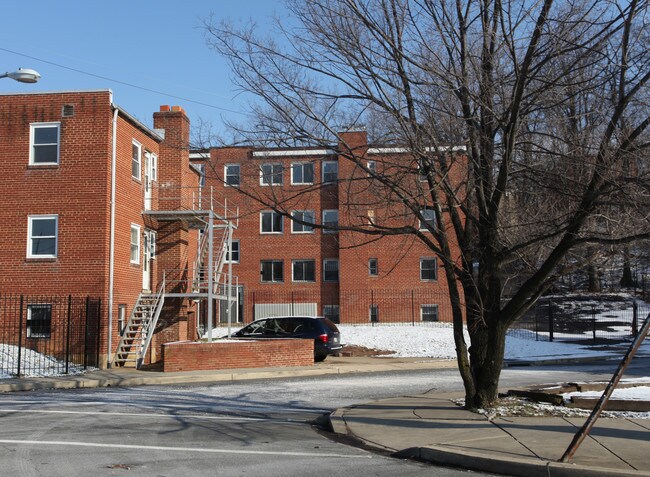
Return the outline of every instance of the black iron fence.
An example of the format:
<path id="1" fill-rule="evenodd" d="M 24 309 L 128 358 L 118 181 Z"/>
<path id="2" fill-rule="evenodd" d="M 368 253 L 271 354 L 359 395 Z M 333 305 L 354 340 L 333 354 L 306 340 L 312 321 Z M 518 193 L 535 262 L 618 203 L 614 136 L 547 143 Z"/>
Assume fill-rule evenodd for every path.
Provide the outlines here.
<path id="1" fill-rule="evenodd" d="M 99 363 L 100 335 L 102 306 L 100 299 L 88 297 L 56 296 L 30 296 L 0 295 L 0 376 L 42 376 L 75 373 L 90 367 L 97 367 Z"/>
<path id="2" fill-rule="evenodd" d="M 541 299 L 536 306 L 512 326 L 509 333 L 514 336 L 545 341 L 581 341 L 588 340 L 595 344 L 635 337 L 643 321 L 650 311 L 648 304 L 620 295 L 604 295 L 596 297 L 583 296 L 551 297 Z"/>

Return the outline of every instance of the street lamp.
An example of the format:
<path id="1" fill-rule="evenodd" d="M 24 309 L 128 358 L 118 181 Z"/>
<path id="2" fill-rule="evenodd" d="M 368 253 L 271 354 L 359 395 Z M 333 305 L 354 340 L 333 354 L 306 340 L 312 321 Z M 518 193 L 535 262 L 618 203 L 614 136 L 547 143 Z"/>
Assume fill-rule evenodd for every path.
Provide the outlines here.
<path id="1" fill-rule="evenodd" d="M 26 83 L 36 83 L 42 76 L 36 71 L 32 69 L 24 68 L 20 68 L 16 71 L 12 72 L 8 72 L 4 74 L 0 74 L 0 79 L 7 77 L 19 82 Z"/>

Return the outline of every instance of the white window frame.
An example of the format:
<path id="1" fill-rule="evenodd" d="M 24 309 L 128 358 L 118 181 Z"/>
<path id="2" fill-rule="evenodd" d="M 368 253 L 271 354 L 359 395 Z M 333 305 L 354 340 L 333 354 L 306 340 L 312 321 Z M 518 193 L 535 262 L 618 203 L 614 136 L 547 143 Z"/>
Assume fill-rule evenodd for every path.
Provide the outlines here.
<path id="1" fill-rule="evenodd" d="M 314 228 L 306 225 L 301 224 L 292 220 L 291 229 L 292 234 L 314 234 Z M 315 210 L 294 210 L 291 214 L 293 218 L 296 214 L 302 214 L 302 218 L 300 220 L 307 222 L 306 218 L 306 214 L 310 214 L 312 222 L 310 222 L 315 224 Z"/>
<path id="2" fill-rule="evenodd" d="M 260 262 L 260 279 L 261 283 L 284 283 L 284 261 L 280 259 L 261 259 Z M 275 268 L 273 267 L 271 274 L 271 280 L 263 280 L 263 265 L 265 262 L 269 262 L 273 265 L 280 263 L 282 267 L 282 276 L 280 280 L 274 280 L 274 274 Z"/>
<path id="3" fill-rule="evenodd" d="M 260 185 L 265 186 L 272 186 L 283 185 L 284 167 L 282 163 L 264 163 L 260 165 Z M 271 174 L 265 175 L 263 171 L 264 166 L 271 166 Z M 276 167 L 280 168 L 279 172 L 274 171 Z M 274 179 L 279 176 L 279 180 L 277 183 Z"/>
<path id="4" fill-rule="evenodd" d="M 314 162 L 295 162 L 291 164 L 291 185 L 308 185 L 313 184 L 314 176 Z M 312 181 L 305 181 L 304 167 L 308 165 L 311 166 Z M 300 168 L 301 172 L 301 177 L 299 181 L 294 180 L 294 171 L 298 169 L 296 168 Z"/>
<path id="5" fill-rule="evenodd" d="M 284 230 L 284 217 L 276 211 L 260 211 L 260 234 L 282 234 Z M 272 214 L 271 223 L 271 231 L 264 231 L 263 224 L 264 220 L 263 217 L 268 214 Z M 275 222 L 273 219 L 273 215 L 276 215 L 280 217 L 280 231 L 273 230 L 273 225 Z"/>
<path id="6" fill-rule="evenodd" d="M 421 304 L 420 307 L 420 321 L 423 322 L 438 322 L 440 321 L 439 308 L 438 304 Z M 436 320 L 424 320 L 424 311 L 425 307 L 428 308 L 435 308 L 435 310 Z"/>
<path id="7" fill-rule="evenodd" d="M 420 280 L 423 281 L 430 282 L 437 281 L 438 277 L 438 269 L 437 258 L 433 257 L 421 257 L 420 260 Z M 433 267 L 435 277 L 433 278 L 424 278 L 423 275 L 424 268 L 423 267 L 423 262 L 425 261 L 433 261 L 434 263 L 434 269 Z"/>
<path id="8" fill-rule="evenodd" d="M 314 259 L 296 259 L 292 261 L 292 274 L 291 274 L 293 282 L 308 283 L 316 283 L 316 263 Z M 313 264 L 313 279 L 296 279 L 295 275 L 295 271 L 296 271 L 295 267 L 298 262 L 304 263 L 309 262 Z"/>
<path id="9" fill-rule="evenodd" d="M 431 230 L 426 226 L 426 223 L 430 222 L 432 226 L 431 229 L 436 230 L 436 213 L 434 209 L 424 207 L 426 208 L 420 209 L 420 213 L 425 220 L 419 220 L 419 231 L 427 232 Z"/>
<path id="10" fill-rule="evenodd" d="M 52 304 L 46 303 L 35 303 L 33 304 L 28 304 L 27 307 L 26 334 L 26 338 L 50 338 L 52 329 Z M 32 310 L 35 308 L 44 308 L 49 310 L 49 333 L 34 333 L 32 330 Z"/>
<path id="11" fill-rule="evenodd" d="M 338 209 L 326 209 L 322 211 L 322 225 L 325 226 L 330 226 L 334 225 L 338 227 L 339 221 L 339 213 Z M 330 221 L 326 221 L 326 216 L 329 214 L 336 214 L 336 222 Z M 335 234 L 338 233 L 338 230 L 335 230 L 324 228 L 323 233 Z"/>
<path id="12" fill-rule="evenodd" d="M 60 136 L 61 126 L 60 122 L 39 122 L 39 123 L 30 123 L 30 140 L 29 161 L 29 165 L 36 166 L 46 166 L 59 165 L 60 159 Z M 35 162 L 35 155 L 34 151 L 36 146 L 50 146 L 55 144 L 57 147 L 56 162 Z M 46 143 L 35 145 L 35 130 L 42 128 L 52 128 L 56 126 L 57 136 L 56 143 Z"/>
<path id="13" fill-rule="evenodd" d="M 322 183 L 325 184 L 333 184 L 337 183 L 338 179 L 338 161 L 324 161 L 321 163 L 322 173 Z M 334 179 L 328 180 L 327 181 L 325 173 L 328 165 L 332 165 L 335 167 L 336 171 Z"/>
<path id="14" fill-rule="evenodd" d="M 32 215 L 28 216 L 28 225 L 27 248 L 27 258 L 57 258 L 58 254 L 58 214 L 47 214 L 45 215 Z M 34 220 L 54 220 L 55 235 L 51 236 L 40 236 L 41 239 L 54 239 L 54 254 L 36 254 L 32 253 L 33 249 L 32 244 L 34 238 L 32 234 Z"/>
<path id="15" fill-rule="evenodd" d="M 134 139 L 132 140 L 131 159 L 132 170 L 131 171 L 133 179 L 140 181 L 142 180 L 142 152 L 143 148 L 142 144 Z M 138 158 L 136 162 L 133 152 L 135 147 L 138 151 Z M 137 176 L 133 174 L 134 166 L 137 162 Z"/>
<path id="16" fill-rule="evenodd" d="M 339 259 L 329 259 L 327 258 L 323 260 L 323 268 L 322 273 L 323 281 L 325 282 L 332 283 L 339 282 L 340 278 L 340 268 Z M 337 276 L 335 280 L 329 279 L 327 279 L 327 264 L 329 263 L 336 263 L 336 272 Z"/>
<path id="17" fill-rule="evenodd" d="M 141 246 L 141 229 L 140 225 L 132 223 L 130 229 L 130 263 L 136 265 L 140 264 Z M 134 246 L 137 253 L 135 262 L 133 258 L 134 252 Z M 135 231 L 137 239 L 135 243 L 133 241 L 134 235 Z"/>
<path id="18" fill-rule="evenodd" d="M 241 165 L 237 163 L 224 164 L 224 187 L 239 187 L 241 184 Z M 236 168 L 236 177 L 237 181 L 236 184 L 231 184 L 227 181 L 229 177 L 235 177 L 235 174 L 230 171 L 230 168 Z"/>
<path id="19" fill-rule="evenodd" d="M 226 250 L 225 264 L 226 263 L 240 263 L 241 247 L 240 240 L 238 239 L 232 239 L 232 244 L 233 244 L 232 250 L 236 252 L 232 255 L 236 255 L 237 259 L 231 261 L 231 254 L 229 249 Z M 233 245 L 238 245 L 236 247 Z"/>
<path id="20" fill-rule="evenodd" d="M 372 176 L 374 172 L 375 175 L 377 170 L 376 164 L 376 161 L 372 160 L 368 160 L 366 164 L 366 167 L 368 171 L 368 176 Z"/>

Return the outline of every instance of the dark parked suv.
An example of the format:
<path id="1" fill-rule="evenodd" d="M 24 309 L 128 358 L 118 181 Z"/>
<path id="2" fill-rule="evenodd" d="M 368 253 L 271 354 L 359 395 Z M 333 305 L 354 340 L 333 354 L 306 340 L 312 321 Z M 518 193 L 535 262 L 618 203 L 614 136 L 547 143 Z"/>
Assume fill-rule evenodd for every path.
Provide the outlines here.
<path id="1" fill-rule="evenodd" d="M 318 362 L 323 361 L 329 354 L 337 354 L 341 349 L 340 334 L 336 325 L 327 318 L 315 317 L 295 317 L 281 317 L 265 318 L 254 321 L 231 335 L 237 338 L 289 338 L 314 339 L 314 360 Z"/>

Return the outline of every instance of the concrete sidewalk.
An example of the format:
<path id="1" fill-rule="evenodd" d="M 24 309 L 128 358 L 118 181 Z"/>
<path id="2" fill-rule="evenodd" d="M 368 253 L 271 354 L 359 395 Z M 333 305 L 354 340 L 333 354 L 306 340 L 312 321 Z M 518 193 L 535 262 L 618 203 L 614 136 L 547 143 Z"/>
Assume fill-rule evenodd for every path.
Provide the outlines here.
<path id="1" fill-rule="evenodd" d="M 81 375 L 66 375 L 62 376 L 9 378 L 0 380 L 0 392 L 28 391 L 46 389 L 64 389 L 150 385 L 208 384 L 228 381 L 319 376 L 328 375 L 368 373 L 426 369 L 456 369 L 456 362 L 452 360 L 440 360 L 421 358 L 332 357 L 328 357 L 326 361 L 311 366 L 276 368 L 246 368 L 206 371 L 168 372 L 138 370 L 131 368 L 116 368 L 105 370 L 94 370 Z"/>
<path id="2" fill-rule="evenodd" d="M 583 425 L 585 418 L 535 417 L 519 417 L 497 418 L 489 422 L 484 416 L 467 411 L 452 402 L 462 395 L 430 394 L 384 400 L 337 410 L 330 418 L 334 431 L 360 440 L 368 446 L 381 449 L 399 457 L 417 458 L 434 463 L 487 472 L 526 477 L 573 476 L 650 476 L 650 420 L 636 419 L 599 419 L 588 438 L 582 444 L 570 464 L 558 463 L 578 429 Z"/>

